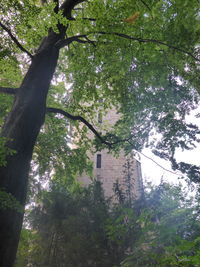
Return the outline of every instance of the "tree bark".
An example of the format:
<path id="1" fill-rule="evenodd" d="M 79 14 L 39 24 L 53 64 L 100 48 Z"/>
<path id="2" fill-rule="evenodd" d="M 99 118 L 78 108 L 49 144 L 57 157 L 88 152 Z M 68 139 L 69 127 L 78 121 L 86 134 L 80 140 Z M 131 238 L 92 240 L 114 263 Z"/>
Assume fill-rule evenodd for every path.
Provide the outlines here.
<path id="1" fill-rule="evenodd" d="M 64 40 L 67 27 L 58 23 L 59 34 L 55 33 L 52 29 L 49 29 L 48 36 L 44 38 L 37 52 L 34 56 L 30 55 L 32 59 L 32 63 L 19 89 L 16 93 L 12 109 L 5 122 L 1 135 L 7 138 L 6 146 L 12 149 L 17 153 L 6 157 L 7 162 L 6 166 L 0 166 L 0 189 L 12 195 L 21 204 L 23 208 L 25 207 L 28 179 L 28 175 L 34 146 L 41 127 L 44 121 L 46 108 L 46 99 L 50 84 L 52 78 L 58 61 L 59 52 L 58 41 Z M 14 209 L 6 208 L 0 211 L 0 267 L 9 267 L 13 266 L 15 260 L 19 238 L 23 220 L 23 214 Z M 64 17 L 71 18 L 71 11 L 76 5 L 87 0 L 64 0 L 63 4 L 59 7 L 58 1 L 54 11 L 57 13 L 58 9 L 62 11 Z M 6 29 L 10 36 L 20 49 L 24 51 L 23 47 L 17 41 L 7 29 Z"/>
<path id="2" fill-rule="evenodd" d="M 32 63 L 15 97 L 12 110 L 6 120 L 1 136 L 8 138 L 6 146 L 16 151 L 16 153 L 7 157 L 7 165 L 0 167 L 0 189 L 5 191 L 15 197 L 15 198 L 22 206 L 24 208 L 26 200 L 28 177 L 29 170 L 34 146 L 41 127 L 44 121 L 46 106 L 46 99 L 52 77 L 56 67 L 59 53 L 59 49 L 55 45 L 60 38 L 60 36 L 51 31 L 50 31 L 48 36 L 44 39 L 32 61 Z M 10 208 L 5 208 L 4 210 L 0 210 L 0 267 L 9 267 L 13 266 L 15 260 L 18 243 L 23 220 L 23 213 Z"/>

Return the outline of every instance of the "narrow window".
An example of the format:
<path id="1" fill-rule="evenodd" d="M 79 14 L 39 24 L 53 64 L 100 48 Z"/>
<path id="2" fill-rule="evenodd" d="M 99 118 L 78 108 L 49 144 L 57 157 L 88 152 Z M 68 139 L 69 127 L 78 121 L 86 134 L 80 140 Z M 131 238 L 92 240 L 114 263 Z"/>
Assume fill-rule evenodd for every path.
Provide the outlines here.
<path id="1" fill-rule="evenodd" d="M 97 168 L 101 168 L 101 154 L 97 154 L 96 167 Z"/>
<path id="2" fill-rule="evenodd" d="M 102 123 L 102 114 L 100 113 L 98 113 L 98 123 Z"/>

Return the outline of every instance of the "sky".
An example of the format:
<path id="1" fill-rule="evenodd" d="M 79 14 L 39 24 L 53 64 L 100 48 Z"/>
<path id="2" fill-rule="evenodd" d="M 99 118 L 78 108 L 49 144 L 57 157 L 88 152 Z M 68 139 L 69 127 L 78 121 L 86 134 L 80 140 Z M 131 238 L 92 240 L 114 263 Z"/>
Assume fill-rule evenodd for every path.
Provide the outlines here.
<path id="1" fill-rule="evenodd" d="M 143 179 L 148 181 L 152 181 L 155 184 L 159 184 L 162 178 L 167 181 L 171 183 L 175 183 L 176 184 L 180 182 L 180 176 L 183 175 L 179 172 L 174 171 L 171 169 L 171 165 L 168 161 L 161 159 L 153 154 L 150 149 L 143 149 L 142 153 L 155 161 L 155 162 L 149 159 L 142 155 L 141 156 L 141 162 Z M 180 150 L 177 154 L 177 161 L 183 161 L 189 163 L 194 164 L 198 166 L 200 165 L 200 159 L 199 155 L 200 151 L 200 147 L 197 147 L 197 148 L 191 151 L 187 151 L 181 152 Z M 155 163 L 156 162 L 164 168 L 162 168 Z M 163 170 L 166 169 L 168 170 Z"/>
<path id="2" fill-rule="evenodd" d="M 177 174 L 172 174 L 171 172 L 175 173 L 171 168 L 171 167 L 170 163 L 165 160 L 161 159 L 153 154 L 150 149 L 146 148 L 144 149 L 143 149 L 142 153 L 148 157 L 154 160 L 155 162 L 147 158 L 142 155 L 140 161 L 141 161 L 143 180 L 152 181 L 153 184 L 159 184 L 162 178 L 166 181 L 176 184 L 180 182 L 184 183 L 182 179 L 178 178 L 180 177 L 180 172 L 177 172 Z M 180 150 L 176 152 L 176 158 L 178 162 L 182 161 L 200 166 L 200 144 L 198 144 L 196 148 L 192 150 L 188 151 L 184 151 Z M 200 127 L 200 118 L 196 118 L 195 115 L 199 113 L 200 109 L 198 109 L 194 111 L 186 118 L 187 123 L 188 122 L 193 123 Z M 164 168 L 168 170 L 170 171 L 167 171 L 163 169 L 155 163 L 156 162 Z"/>

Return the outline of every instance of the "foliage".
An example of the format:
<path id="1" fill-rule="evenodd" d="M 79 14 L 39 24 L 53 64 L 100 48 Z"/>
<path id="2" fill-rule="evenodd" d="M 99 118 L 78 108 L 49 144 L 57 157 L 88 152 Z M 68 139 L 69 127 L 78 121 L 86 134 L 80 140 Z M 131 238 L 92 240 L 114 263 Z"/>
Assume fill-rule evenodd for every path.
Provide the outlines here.
<path id="1" fill-rule="evenodd" d="M 76 8 L 72 10 L 71 18 L 66 18 L 60 9 L 56 14 L 54 1 L 47 1 L 44 5 L 38 0 L 31 1 L 27 0 L 21 1 L 14 0 L 10 1 L 2 1 L 2 8 L 1 12 L 2 22 L 9 28 L 25 49 L 34 54 L 42 39 L 47 35 L 50 28 L 58 34 L 60 25 L 66 26 L 66 38 L 81 35 L 80 41 L 76 41 L 61 49 L 58 64 L 48 96 L 47 104 L 64 109 L 76 115 L 81 115 L 94 125 L 97 109 L 102 109 L 103 114 L 114 105 L 121 114 L 121 119 L 110 133 L 104 136 L 107 141 L 128 140 L 124 142 L 119 142 L 113 149 L 118 150 L 122 145 L 127 152 L 133 149 L 140 150 L 145 146 L 150 146 L 156 155 L 171 161 L 173 169 L 179 169 L 184 172 L 195 181 L 199 182 L 199 171 L 197 167 L 182 163 L 176 162 L 175 153 L 177 149 L 192 149 L 199 140 L 199 127 L 185 121 L 187 114 L 198 106 L 199 98 L 198 68 L 199 58 L 199 24 L 198 1 L 194 0 L 183 0 L 163 1 L 152 0 L 147 2 L 139 0 L 121 0 L 117 1 L 109 0 L 104 1 L 98 0 L 84 1 Z M 46 169 L 50 173 L 49 165 L 64 160 L 66 166 L 73 163 L 65 159 L 65 154 L 72 154 L 63 142 L 68 140 L 70 132 L 65 125 L 69 125 L 69 121 L 58 116 L 55 120 L 47 115 L 45 124 L 55 125 L 52 130 L 42 129 L 38 142 L 40 149 L 36 147 L 34 160 L 39 159 L 42 172 Z M 1 85 L 18 87 L 31 62 L 0 26 L 0 34 L 2 38 L 2 62 Z M 79 148 L 83 149 L 81 155 L 90 147 L 85 127 L 76 122 L 72 122 L 75 132 L 79 133 Z M 3 115 L 10 110 L 11 101 L 7 100 L 3 104 Z M 62 146 L 58 157 L 54 142 L 50 141 L 52 135 L 58 142 L 58 146 Z M 153 130 L 162 135 L 159 141 L 151 137 Z M 51 162 L 47 164 L 47 158 L 51 158 Z M 60 124 L 63 130 L 57 131 Z M 46 154 L 40 153 L 45 150 Z M 56 131 L 52 134 L 54 127 Z M 74 171 L 69 169 L 69 173 Z M 103 103 L 99 100 L 104 99 Z M 83 163 L 80 168 L 84 167 Z"/>
<path id="2" fill-rule="evenodd" d="M 13 195 L 9 194 L 3 190 L 0 190 L 0 210 L 10 209 L 15 210 L 19 212 L 23 212 L 23 208 L 20 204 L 15 198 Z"/>
<path id="3" fill-rule="evenodd" d="M 77 188 L 74 190 L 61 187 L 54 183 L 49 191 L 44 191 L 41 196 L 40 201 L 37 206 L 33 209 L 29 216 L 29 222 L 32 228 L 31 232 L 36 234 L 39 238 L 27 239 L 30 244 L 30 249 L 26 259 L 29 258 L 29 263 L 36 267 L 38 260 L 42 266 L 73 266 L 111 266 L 114 259 L 115 254 L 106 235 L 106 228 L 105 226 L 109 212 L 108 201 L 105 201 L 101 187 L 99 183 L 92 184 L 89 189 Z M 26 266 L 24 261 L 22 265 L 22 254 L 19 248 L 19 258 L 21 258 L 21 266 Z M 22 235 L 21 243 L 25 242 Z"/>
<path id="4" fill-rule="evenodd" d="M 20 202 L 24 202 L 26 192 L 27 176 L 34 145 L 33 160 L 31 174 L 36 179 L 52 177 L 64 187 L 68 180 L 72 181 L 77 174 L 85 170 L 91 173 L 91 165 L 88 161 L 86 153 L 91 146 L 86 127 L 79 121 L 80 117 L 68 115 L 67 119 L 60 115 L 47 115 L 44 127 L 41 127 L 46 106 L 61 108 L 75 115 L 81 115 L 94 126 L 98 109 L 104 114 L 114 106 L 121 114 L 121 118 L 113 128 L 103 136 L 106 141 L 116 143 L 108 146 L 118 151 L 123 147 L 127 153 L 133 150 L 140 150 L 145 146 L 150 146 L 156 155 L 171 161 L 173 168 L 185 172 L 192 181 L 199 182 L 199 167 L 176 161 L 175 156 L 177 149 L 192 149 L 199 141 L 200 132 L 197 126 L 186 122 L 186 115 L 198 106 L 200 89 L 197 75 L 199 68 L 199 8 L 197 0 L 152 0 L 148 1 L 138 0 L 93 0 L 89 1 L 79 0 L 42 1 L 36 0 L 0 0 L 0 32 L 1 42 L 0 47 L 1 65 L 0 92 L 5 93 L 5 88 L 18 88 L 13 104 L 9 96 L 1 97 L 1 127 L 4 121 L 3 117 L 7 117 L 3 133 L 17 140 L 8 140 L 7 145 L 16 148 L 17 154 L 4 148 L 4 140 L 1 138 L 0 159 L 1 170 L 5 179 L 1 180 L 7 191 L 19 197 Z M 118 263 L 123 256 L 127 247 L 123 243 L 128 237 L 127 229 L 133 229 L 132 225 L 126 228 L 121 225 L 126 216 L 135 218 L 131 211 L 115 208 L 120 220 L 115 217 L 115 211 L 111 221 L 119 231 L 119 237 L 114 229 L 107 227 L 108 233 L 104 231 L 104 220 L 97 228 L 95 219 L 84 213 L 85 206 L 78 205 L 79 212 L 87 223 L 84 227 L 90 226 L 91 241 L 88 236 L 76 231 L 81 224 L 73 212 L 70 219 L 73 224 L 74 237 L 69 236 L 69 231 L 63 235 L 65 241 L 69 239 L 74 246 L 64 247 L 64 251 L 74 250 L 68 257 L 71 265 L 76 266 L 77 257 L 69 257 L 79 249 L 82 260 L 91 249 L 91 264 L 105 259 L 104 266 Z M 64 243 L 59 231 L 65 223 L 59 216 L 49 227 L 52 231 L 50 236 L 44 231 L 36 228 L 39 235 L 39 246 L 50 253 L 50 258 L 40 248 L 37 253 L 44 267 L 50 260 L 53 267 L 56 259 L 64 262 L 64 253 L 59 258 L 59 251 L 55 245 L 52 250 L 44 245 Z M 47 191 L 44 195 L 47 202 L 47 214 L 41 208 L 41 221 L 48 214 L 51 219 L 51 203 L 60 203 L 58 191 L 54 199 Z M 18 218 L 9 222 L 11 230 L 15 229 L 16 237 L 19 232 L 21 222 Z M 71 149 L 68 142 L 73 133 L 78 144 L 76 149 Z M 9 168 L 17 162 L 19 168 L 16 176 L 12 168 L 12 178 Z M 150 137 L 154 130 L 161 135 L 160 141 Z M 19 179 L 21 187 L 13 188 L 12 183 L 15 178 Z M 93 253 L 96 238 L 100 240 L 99 248 Z M 73 120 L 74 133 L 70 132 L 69 117 Z M 120 251 L 118 259 L 113 253 L 113 246 Z M 7 248 L 14 256 L 16 244 Z M 106 146 L 96 142 L 96 149 L 102 149 Z M 70 203 L 74 199 L 64 195 L 64 199 Z M 40 128 L 41 132 L 36 144 L 34 144 Z M 88 209 L 89 214 L 94 207 L 90 205 Z M 104 233 L 105 238 L 101 239 L 100 232 Z M 112 257 L 102 257 L 107 254 L 111 253 Z M 29 185 L 31 192 L 31 183 L 37 183 L 33 179 Z M 83 240 L 87 241 L 85 248 L 82 244 Z M 57 67 L 53 76 L 54 67 L 57 63 Z M 123 242 L 115 242 L 120 238 Z M 59 61 L 56 56 L 59 51 Z M 103 216 L 95 215 L 99 219 Z M 89 197 L 92 204 L 93 198 Z M 41 72 L 42 66 L 46 66 Z"/>
<path id="5" fill-rule="evenodd" d="M 7 138 L 3 137 L 0 137 L 0 166 L 5 166 L 6 164 L 6 158 L 8 155 L 12 155 L 16 153 L 15 152 L 14 150 L 7 147 L 6 146 Z"/>
<path id="6" fill-rule="evenodd" d="M 89 145 L 73 147 L 72 140 L 72 125 L 70 125 L 68 120 L 50 116 L 46 119 L 45 126 L 41 130 L 41 132 L 39 136 L 34 150 L 33 163 L 38 166 L 37 172 L 40 177 L 47 175 L 62 177 L 66 176 L 69 180 L 81 174 L 84 170 L 91 174 L 91 163 L 86 155 Z M 54 175 L 51 174 L 53 170 Z"/>
<path id="7" fill-rule="evenodd" d="M 96 182 L 88 188 L 72 187 L 68 185 L 64 188 L 57 183 L 53 183 L 48 191 L 43 191 L 36 205 L 27 217 L 30 229 L 24 229 L 21 237 L 16 266 L 22 267 L 27 265 L 38 266 L 38 262 L 43 266 L 90 266 L 115 266 L 132 267 L 155 266 L 167 267 L 172 266 L 198 266 L 200 261 L 199 248 L 199 233 L 200 229 L 199 216 L 199 209 L 194 198 L 188 196 L 186 191 L 184 191 L 181 185 L 170 185 L 164 182 L 157 186 L 148 186 L 145 191 L 145 198 L 137 201 L 135 199 L 130 206 L 129 198 L 118 204 L 115 199 L 115 203 L 105 200 L 100 184 Z"/>
<path id="8" fill-rule="evenodd" d="M 151 189 L 146 192 L 145 207 L 141 212 L 138 221 L 141 226 L 141 231 L 138 239 L 130 254 L 123 262 L 122 267 L 156 266 L 166 267 L 173 266 L 198 266 L 200 262 L 199 247 L 198 243 L 200 226 L 198 210 L 193 198 L 188 196 L 187 194 L 180 185 L 172 186 L 166 183 L 162 182 L 158 187 L 151 187 Z"/>
<path id="9" fill-rule="evenodd" d="M 15 267 L 18 267 L 27 266 L 29 262 L 33 256 L 32 256 L 33 254 L 36 259 L 40 254 L 37 244 L 40 240 L 37 234 L 38 233 L 36 233 L 30 229 L 27 229 L 23 228 L 21 232 L 20 241 L 18 249 L 17 261 L 15 265 Z M 37 264 L 36 266 L 38 266 Z"/>

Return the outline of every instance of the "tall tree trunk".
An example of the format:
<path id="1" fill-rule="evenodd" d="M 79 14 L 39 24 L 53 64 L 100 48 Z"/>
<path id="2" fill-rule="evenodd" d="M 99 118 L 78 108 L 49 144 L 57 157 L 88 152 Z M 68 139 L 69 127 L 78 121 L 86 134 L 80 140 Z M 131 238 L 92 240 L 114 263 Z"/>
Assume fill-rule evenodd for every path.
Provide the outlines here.
<path id="1" fill-rule="evenodd" d="M 7 146 L 16 151 L 16 153 L 7 157 L 7 163 L 5 167 L 0 166 L 0 189 L 5 191 L 15 197 L 15 198 L 22 206 L 24 208 L 26 199 L 28 178 L 29 168 L 35 142 L 41 127 L 44 121 L 46 104 L 46 97 L 49 89 L 50 83 L 56 67 L 59 53 L 59 50 L 55 47 L 55 43 L 60 39 L 60 36 L 50 31 L 49 35 L 45 38 L 33 59 L 32 63 L 27 73 L 15 98 L 12 110 L 7 119 L 3 128 L 1 135 L 7 138 Z M 23 213 L 10 208 L 5 208 L 4 210 L 0 210 L 0 267 L 9 267 L 13 266 L 15 259 L 23 218 Z"/>

